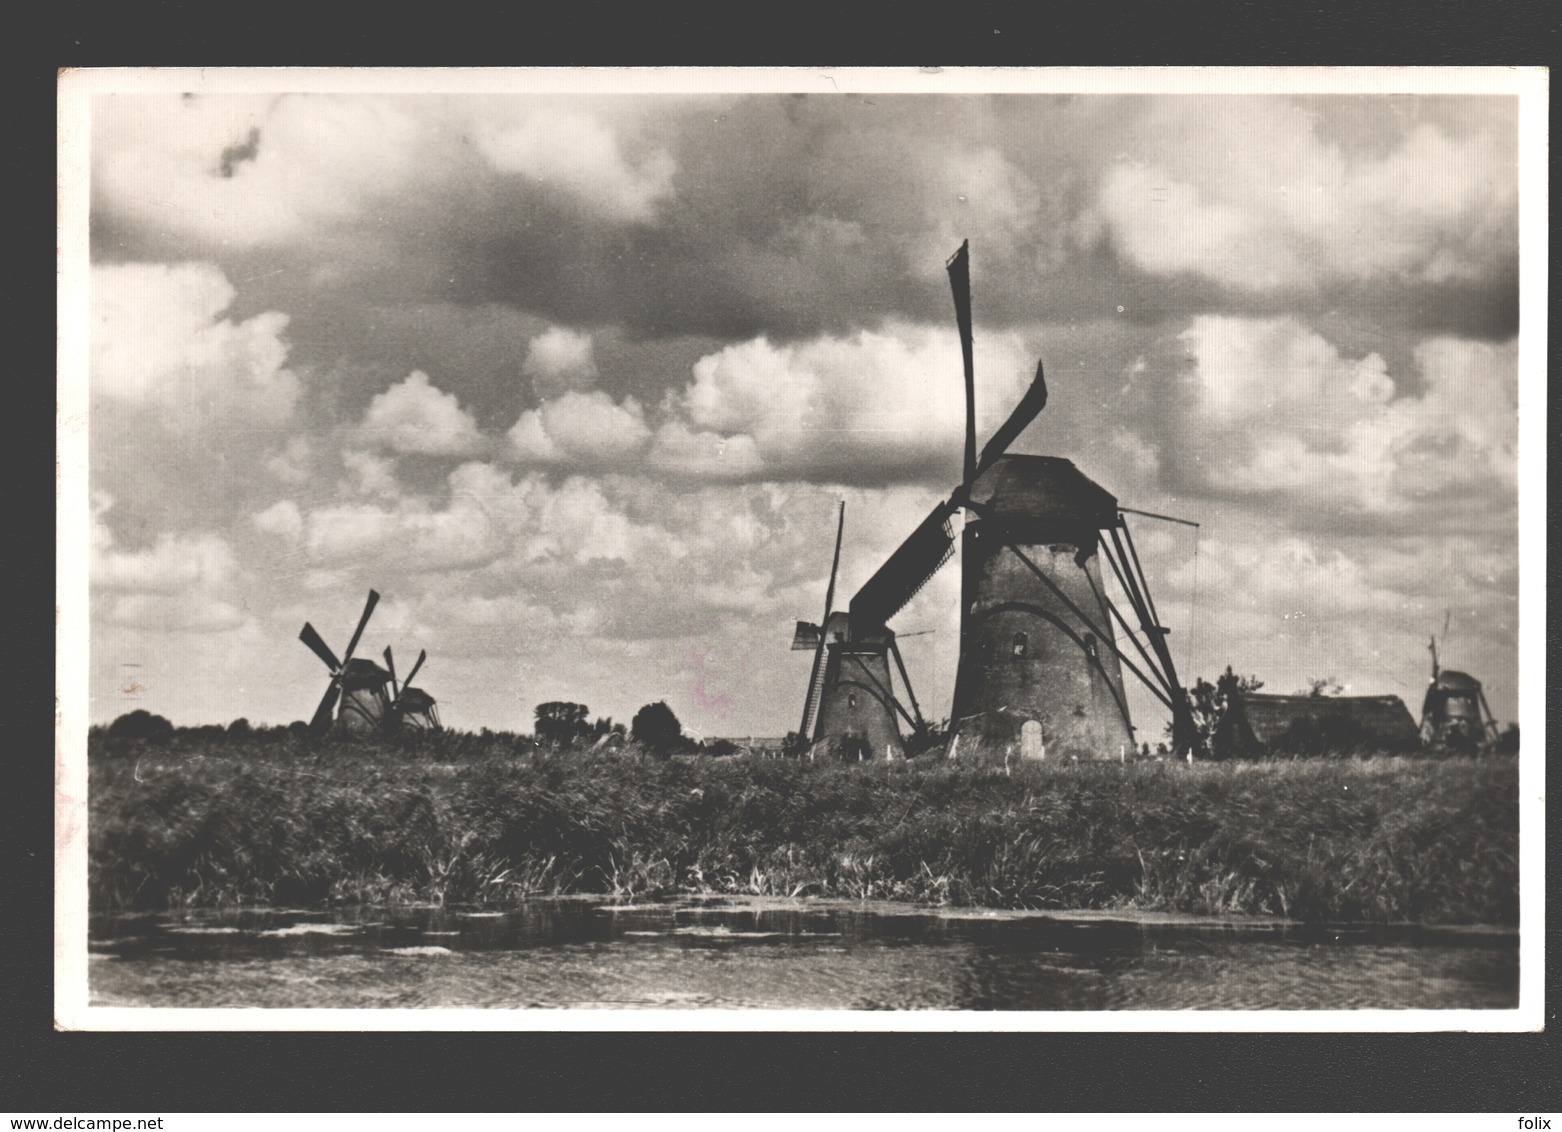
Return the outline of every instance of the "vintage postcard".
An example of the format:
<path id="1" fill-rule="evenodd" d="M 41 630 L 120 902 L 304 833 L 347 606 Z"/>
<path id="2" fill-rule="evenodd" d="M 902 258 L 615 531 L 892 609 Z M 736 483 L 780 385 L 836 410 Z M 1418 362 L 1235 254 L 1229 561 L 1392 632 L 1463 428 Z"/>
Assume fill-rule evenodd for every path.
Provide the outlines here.
<path id="1" fill-rule="evenodd" d="M 61 1028 L 1527 1030 L 1541 1027 L 1547 72 L 1542 68 L 925 70 L 80 70 L 61 75 L 56 1019 Z"/>

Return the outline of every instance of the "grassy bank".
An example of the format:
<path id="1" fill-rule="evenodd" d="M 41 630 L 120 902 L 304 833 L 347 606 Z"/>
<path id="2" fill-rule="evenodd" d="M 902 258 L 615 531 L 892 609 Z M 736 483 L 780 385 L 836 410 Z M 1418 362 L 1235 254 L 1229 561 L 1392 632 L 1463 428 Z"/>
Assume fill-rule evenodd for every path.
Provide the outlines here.
<path id="1" fill-rule="evenodd" d="M 680 891 L 875 898 L 1028 908 L 1135 908 L 1197 913 L 1254 913 L 1323 920 L 1517 923 L 1517 763 L 1510 759 L 1349 759 L 1237 764 L 1026 765 L 1012 770 L 935 762 L 848 766 L 747 758 L 659 760 L 636 754 L 517 755 L 497 739 L 422 751 L 270 738 L 180 739 L 163 746 L 111 745 L 96 736 L 90 754 L 90 888 L 93 911 L 249 902 L 307 903 L 387 901 L 500 904 L 531 895 L 581 893 L 653 894 Z"/>

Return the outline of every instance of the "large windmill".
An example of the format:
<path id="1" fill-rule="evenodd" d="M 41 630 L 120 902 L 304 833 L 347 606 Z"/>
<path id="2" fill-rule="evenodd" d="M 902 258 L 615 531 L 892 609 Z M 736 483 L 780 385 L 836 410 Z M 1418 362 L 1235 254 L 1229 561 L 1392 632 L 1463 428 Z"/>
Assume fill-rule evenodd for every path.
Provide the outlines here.
<path id="1" fill-rule="evenodd" d="M 847 612 L 833 610 L 834 597 L 844 525 L 844 500 L 840 506 L 835 548 L 822 623 L 797 622 L 791 647 L 795 650 L 813 649 L 814 659 L 807 688 L 799 735 L 807 746 L 834 739 L 844 754 L 855 748 L 859 755 L 876 759 L 901 759 L 905 753 L 897 716 L 904 718 L 915 732 L 925 728 L 892 630 L 881 624 L 856 628 Z M 895 694 L 888 663 L 893 655 L 910 703 L 909 713 Z"/>
<path id="2" fill-rule="evenodd" d="M 977 456 L 968 242 L 963 244 L 947 265 L 961 340 L 967 409 L 963 478 L 850 601 L 850 634 L 871 640 L 954 553 L 952 518 L 963 509 L 960 653 L 951 719 L 951 755 L 968 749 L 1013 751 L 1027 758 L 1120 758 L 1136 744 L 1122 677 L 1126 667 L 1170 710 L 1179 752 L 1197 741 L 1190 713 L 1125 520 L 1116 499 L 1064 458 L 1007 454 L 1007 449 L 1046 406 L 1047 392 L 1042 365 L 1019 404 Z M 1137 630 L 1108 598 L 1103 582 L 1103 559 L 1116 579 L 1137 621 Z M 1118 630 L 1137 657 L 1118 646 Z"/>
<path id="3" fill-rule="evenodd" d="M 422 650 L 405 682 L 398 686 L 392 650 L 388 645 L 383 653 L 391 685 L 392 695 L 386 717 L 389 728 L 405 728 L 413 730 L 441 730 L 435 699 L 424 690 L 412 686 L 413 681 L 427 658 L 426 650 Z"/>
<path id="4" fill-rule="evenodd" d="M 331 673 L 328 686 L 311 721 L 310 728 L 319 734 L 331 726 L 334 712 L 337 728 L 349 731 L 375 731 L 382 727 L 391 704 L 384 690 L 390 674 L 372 661 L 352 657 L 380 595 L 371 588 L 366 604 L 343 657 L 339 660 L 309 622 L 305 623 L 299 637 L 326 665 Z M 339 699 L 342 709 L 336 710 Z"/>

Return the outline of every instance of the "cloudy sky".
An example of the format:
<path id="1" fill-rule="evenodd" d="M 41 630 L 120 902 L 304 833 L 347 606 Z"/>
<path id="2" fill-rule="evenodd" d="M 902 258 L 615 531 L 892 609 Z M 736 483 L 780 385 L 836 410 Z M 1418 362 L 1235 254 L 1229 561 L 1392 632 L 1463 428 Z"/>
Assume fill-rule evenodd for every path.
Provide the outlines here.
<path id="1" fill-rule="evenodd" d="M 696 735 L 780 734 L 797 726 L 810 656 L 788 651 L 793 621 L 821 615 L 838 499 L 847 500 L 839 606 L 953 484 L 960 466 L 964 394 L 944 260 L 970 239 L 980 438 L 1002 420 L 1044 360 L 1052 399 L 1013 450 L 1066 456 L 1128 506 L 1195 519 L 1200 529 L 1131 520 L 1184 680 L 1232 666 L 1285 693 L 1330 675 L 1356 694 L 1398 693 L 1417 711 L 1428 671 L 1427 637 L 1451 617 L 1443 661 L 1479 676 L 1500 719 L 1518 710 L 1519 104 L 1506 95 L 1199 95 L 849 93 L 694 93 L 217 94 L 190 73 L 161 93 L 97 93 L 90 99 L 90 267 L 86 269 L 91 720 L 143 706 L 181 723 L 307 719 L 325 684 L 326 669 L 296 638 L 306 618 L 340 651 L 372 586 L 383 595 L 359 655 L 430 653 L 421 681 L 453 727 L 529 730 L 535 703 L 570 698 L 621 720 L 663 698 Z M 929 714 L 947 715 L 957 648 L 957 560 L 898 617 L 916 688 Z"/>

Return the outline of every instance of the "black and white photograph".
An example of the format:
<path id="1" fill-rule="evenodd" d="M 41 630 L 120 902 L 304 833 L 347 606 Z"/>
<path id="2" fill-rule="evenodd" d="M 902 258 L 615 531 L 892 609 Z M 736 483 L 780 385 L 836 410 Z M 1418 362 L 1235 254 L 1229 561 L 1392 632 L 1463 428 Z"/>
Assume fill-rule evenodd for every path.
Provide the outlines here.
<path id="1" fill-rule="evenodd" d="M 1535 1029 L 1541 1027 L 1547 78 L 1544 68 L 1349 69 L 90 70 L 60 77 L 59 665 L 56 770 L 56 1024 L 66 1029 Z"/>

